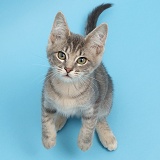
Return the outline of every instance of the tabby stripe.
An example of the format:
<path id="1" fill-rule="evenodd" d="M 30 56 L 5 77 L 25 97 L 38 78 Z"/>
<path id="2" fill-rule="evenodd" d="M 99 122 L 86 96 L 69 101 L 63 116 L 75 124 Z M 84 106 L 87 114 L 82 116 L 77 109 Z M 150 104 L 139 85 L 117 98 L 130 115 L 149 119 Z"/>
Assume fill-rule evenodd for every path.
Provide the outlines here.
<path id="1" fill-rule="evenodd" d="M 86 91 L 87 93 L 87 91 L 90 86 L 89 84 L 86 88 L 85 86 L 85 89 L 77 95 L 76 96 L 72 96 L 72 98 L 76 98 L 80 96 L 81 95 L 85 94 Z"/>
<path id="2" fill-rule="evenodd" d="M 60 93 L 58 92 L 57 91 L 52 83 L 51 79 L 49 82 L 52 89 L 53 92 L 54 90 L 55 94 L 56 94 L 60 97 L 62 97 Z"/>
<path id="3" fill-rule="evenodd" d="M 44 108 L 45 112 L 54 114 L 55 112 L 56 114 L 56 109 L 46 108 Z"/>

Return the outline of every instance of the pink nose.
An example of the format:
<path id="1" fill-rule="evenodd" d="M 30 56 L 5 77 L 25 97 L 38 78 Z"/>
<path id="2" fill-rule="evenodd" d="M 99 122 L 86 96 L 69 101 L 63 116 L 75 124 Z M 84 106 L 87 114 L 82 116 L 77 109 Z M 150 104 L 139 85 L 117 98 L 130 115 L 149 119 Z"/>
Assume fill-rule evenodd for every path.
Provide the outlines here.
<path id="1" fill-rule="evenodd" d="M 68 74 L 70 72 L 72 71 L 72 68 L 68 68 L 66 67 L 64 68 Z"/>

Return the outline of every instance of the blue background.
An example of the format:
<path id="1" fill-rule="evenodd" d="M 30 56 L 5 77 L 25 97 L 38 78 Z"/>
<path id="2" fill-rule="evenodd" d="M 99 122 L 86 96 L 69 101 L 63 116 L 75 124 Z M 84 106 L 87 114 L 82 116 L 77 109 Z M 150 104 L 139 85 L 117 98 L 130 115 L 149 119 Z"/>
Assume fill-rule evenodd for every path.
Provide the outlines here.
<path id="1" fill-rule="evenodd" d="M 143 159 L 148 160 L 156 160 L 160 159 L 160 94 L 160 0 L 125 0 L 121 1 L 117 0 L 112 0 L 108 1 L 102 0 L 96 0 L 92 1 L 86 0 L 58 0 L 52 1 L 34 0 L 30 1 L 14 0 L 0 0 L 0 159 L 7 160 L 15 159 L 16 160 L 74 160 L 86 160 L 90 159 L 95 160 L 99 159 L 104 160 L 139 160 Z M 55 16 L 58 11 L 62 11 L 66 18 L 71 31 L 76 33 L 83 34 L 86 20 L 88 13 L 96 6 L 104 2 L 111 2 L 116 5 L 101 14 L 97 24 L 105 22 L 109 24 L 109 32 L 103 61 L 114 81 L 115 90 L 113 108 L 111 113 L 108 118 L 109 124 L 117 138 L 118 142 L 118 148 L 115 152 L 110 152 L 103 148 L 99 142 L 95 134 L 93 144 L 89 151 L 83 152 L 78 149 L 77 143 L 77 139 L 81 124 L 80 120 L 75 118 L 70 119 L 65 127 L 58 135 L 57 140 L 57 144 L 54 148 L 47 150 L 42 146 L 41 139 L 41 92 L 44 79 L 48 66 L 46 55 L 46 49 L 48 38 L 52 25 Z"/>

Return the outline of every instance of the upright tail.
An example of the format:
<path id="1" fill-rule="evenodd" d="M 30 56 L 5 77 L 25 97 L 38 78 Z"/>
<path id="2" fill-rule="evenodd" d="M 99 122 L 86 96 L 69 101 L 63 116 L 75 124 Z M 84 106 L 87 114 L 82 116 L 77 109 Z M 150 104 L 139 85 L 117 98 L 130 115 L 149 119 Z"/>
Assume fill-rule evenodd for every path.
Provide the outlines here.
<path id="1" fill-rule="evenodd" d="M 85 30 L 86 35 L 89 34 L 92 30 L 96 28 L 96 24 L 99 16 L 105 9 L 112 7 L 112 4 L 108 3 L 106 4 L 102 4 L 98 6 L 94 9 L 93 10 L 88 16 L 87 23 Z"/>

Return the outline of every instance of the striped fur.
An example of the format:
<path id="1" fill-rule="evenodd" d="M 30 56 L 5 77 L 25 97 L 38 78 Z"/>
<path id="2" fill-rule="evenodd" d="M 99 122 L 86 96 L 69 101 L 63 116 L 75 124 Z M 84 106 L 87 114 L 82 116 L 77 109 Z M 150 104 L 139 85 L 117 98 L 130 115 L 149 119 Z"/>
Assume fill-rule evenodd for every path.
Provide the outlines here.
<path id="1" fill-rule="evenodd" d="M 96 21 L 97 21 L 99 14 L 111 5 L 107 4 L 104 4 L 94 9 L 88 18 L 87 33 L 86 37 L 72 33 L 69 29 L 63 14 L 59 12 L 55 18 L 48 43 L 47 54 L 50 65 L 44 84 L 42 95 L 42 140 L 45 147 L 50 148 L 55 145 L 57 131 L 61 129 L 65 124 L 68 117 L 76 115 L 82 117 L 82 128 L 81 128 L 78 140 L 78 144 L 81 150 L 85 151 L 91 146 L 93 134 L 97 130 L 98 135 L 104 147 L 108 148 L 108 150 L 115 150 L 117 146 L 117 142 L 112 132 L 109 128 L 106 119 L 107 116 L 111 110 L 112 102 L 113 87 L 111 78 L 108 74 L 104 66 L 101 62 L 108 30 L 107 24 L 102 24 L 95 29 L 94 24 L 90 27 L 89 24 L 96 14 Z M 87 60 L 85 64 L 79 64 L 77 59 L 85 57 Z M 63 53 L 65 55 L 65 59 L 60 59 L 59 53 Z M 92 32 L 88 33 L 88 28 Z"/>

